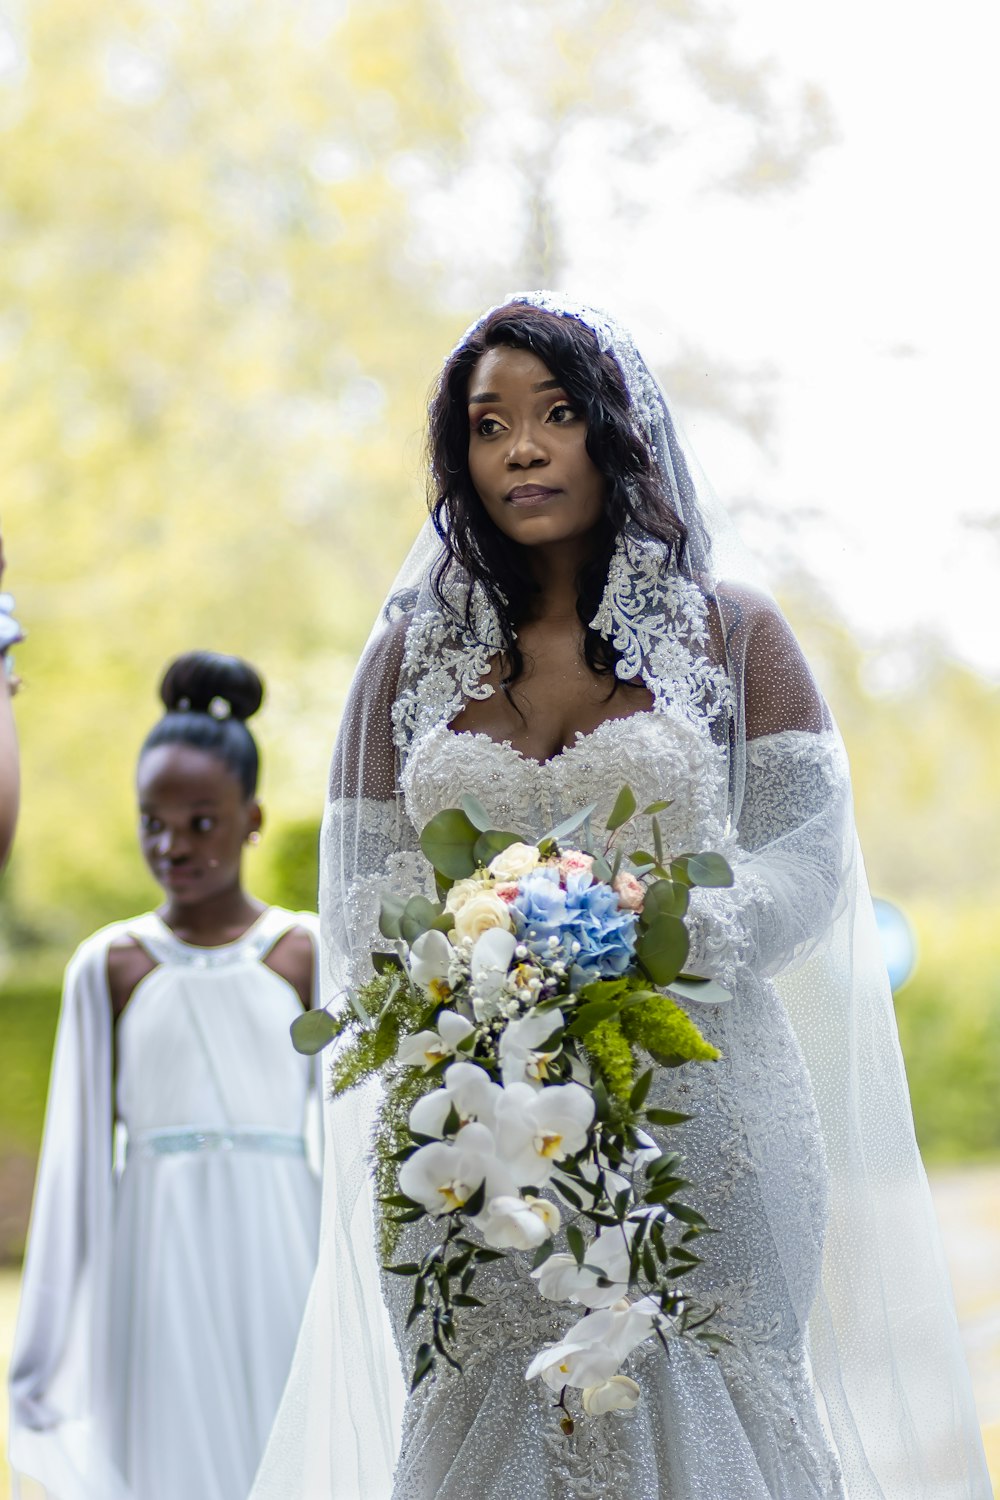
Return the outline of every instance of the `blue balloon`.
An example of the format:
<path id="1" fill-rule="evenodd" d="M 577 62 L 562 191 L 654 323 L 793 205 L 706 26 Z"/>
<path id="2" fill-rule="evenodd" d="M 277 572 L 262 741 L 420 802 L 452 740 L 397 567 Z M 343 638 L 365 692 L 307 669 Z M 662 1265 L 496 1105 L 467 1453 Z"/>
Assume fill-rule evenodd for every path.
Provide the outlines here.
<path id="1" fill-rule="evenodd" d="M 880 943 L 893 992 L 897 991 L 912 975 L 916 962 L 916 942 L 912 927 L 901 909 L 887 900 L 875 898 L 873 902 Z"/>

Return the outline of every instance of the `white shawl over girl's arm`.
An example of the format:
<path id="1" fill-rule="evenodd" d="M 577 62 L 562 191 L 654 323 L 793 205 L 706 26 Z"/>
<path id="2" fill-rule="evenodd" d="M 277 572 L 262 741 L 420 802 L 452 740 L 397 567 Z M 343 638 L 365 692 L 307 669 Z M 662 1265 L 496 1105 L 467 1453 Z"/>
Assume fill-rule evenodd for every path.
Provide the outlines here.
<path id="1" fill-rule="evenodd" d="M 10 1373 L 10 1458 L 15 1498 L 21 1482 L 34 1481 L 26 1492 L 56 1500 L 129 1500 L 129 1491 L 111 1463 L 94 1421 L 104 1380 L 105 1350 L 102 1332 L 108 1285 L 113 1196 L 112 1012 L 107 977 L 107 950 L 124 925 L 116 924 L 93 935 L 81 946 L 67 967 Z"/>

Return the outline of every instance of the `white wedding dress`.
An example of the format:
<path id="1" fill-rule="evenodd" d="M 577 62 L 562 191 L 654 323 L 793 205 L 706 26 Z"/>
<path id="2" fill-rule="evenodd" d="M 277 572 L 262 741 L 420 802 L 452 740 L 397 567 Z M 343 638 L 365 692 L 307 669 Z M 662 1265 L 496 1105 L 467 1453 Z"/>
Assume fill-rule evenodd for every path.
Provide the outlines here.
<path id="1" fill-rule="evenodd" d="M 310 1062 L 293 1051 L 287 1029 L 302 1007 L 291 986 L 262 960 L 289 927 L 315 928 L 315 917 L 272 907 L 236 942 L 212 949 L 184 944 L 152 913 L 105 929 L 84 943 L 68 973 L 11 1375 L 13 1406 L 12 1469 L 53 1500 L 246 1500 L 286 1379 L 316 1255 L 319 1224 L 318 1162 L 307 1150 L 308 1120 L 316 1105 Z M 110 1090 L 110 1005 L 106 977 L 107 946 L 120 936 L 132 936 L 157 963 L 137 986 L 116 1026 L 114 1087 L 119 1134 L 126 1136 L 123 1168 L 112 1174 Z"/>
<path id="2" fill-rule="evenodd" d="M 686 1284 L 714 1307 L 728 1343 L 718 1355 L 684 1344 L 639 1349 L 625 1365 L 643 1389 L 635 1411 L 580 1421 L 567 1437 L 546 1388 L 523 1377 L 533 1354 L 578 1318 L 581 1308 L 542 1301 L 519 1256 L 476 1278 L 485 1309 L 461 1309 L 463 1375 L 444 1370 L 404 1397 L 421 1323 L 407 1331 L 408 1279 L 380 1274 L 371 1152 L 384 1092 L 379 1078 L 334 1099 L 328 1109 L 321 1255 L 289 1381 L 251 1500 L 986 1500 L 991 1492 L 945 1266 L 914 1132 L 887 977 L 854 824 L 846 759 L 831 716 L 778 606 L 758 588 L 731 525 L 685 453 L 662 393 L 628 334 L 604 314 L 540 291 L 507 299 L 579 321 L 619 368 L 635 426 L 687 538 L 684 565 L 637 522 L 618 533 L 592 629 L 615 649 L 617 678 L 646 688 L 653 708 L 602 724 L 541 765 L 508 744 L 451 729 L 467 703 L 492 696 L 491 669 L 507 648 L 495 598 L 458 563 L 449 539 L 450 512 L 427 521 L 379 614 L 347 698 L 334 751 L 321 847 L 321 912 L 326 992 L 340 994 L 369 979 L 381 897 L 434 893 L 418 834 L 431 816 L 473 794 L 499 828 L 536 838 L 592 802 L 595 844 L 621 785 L 632 787 L 640 807 L 669 798 L 660 823 L 669 853 L 718 849 L 734 868 L 733 888 L 692 892 L 690 967 L 732 991 L 730 1003 L 692 1008 L 722 1060 L 656 1071 L 652 1098 L 694 1118 L 662 1134 L 694 1184 L 685 1194 L 719 1233 L 696 1242 L 704 1262 Z M 409 1227 L 395 1258 L 410 1261 L 427 1224 Z M 649 848 L 650 829 L 640 818 L 636 843 Z"/>
<path id="3" fill-rule="evenodd" d="M 751 880 L 740 893 L 703 893 L 695 898 L 695 938 L 719 951 L 727 931 L 733 940 L 725 972 L 736 993 L 730 1005 L 688 1007 L 723 1055 L 721 1062 L 658 1070 L 650 1102 L 694 1115 L 688 1125 L 660 1134 L 662 1144 L 680 1152 L 695 1188 L 686 1195 L 720 1233 L 698 1242 L 704 1265 L 686 1283 L 692 1294 L 719 1308 L 718 1328 L 732 1342 L 716 1357 L 690 1344 L 646 1345 L 624 1368 L 642 1385 L 643 1399 L 635 1412 L 582 1420 L 567 1438 L 547 1387 L 523 1379 L 530 1356 L 578 1318 L 580 1310 L 544 1302 L 527 1274 L 531 1257 L 518 1255 L 476 1282 L 483 1310 L 461 1310 L 463 1377 L 447 1373 L 423 1384 L 408 1402 L 393 1500 L 672 1500 L 829 1500 L 843 1494 L 837 1461 L 818 1416 L 803 1331 L 818 1282 L 825 1218 L 826 1172 L 814 1102 L 799 1050 L 773 984 L 739 960 L 738 924 L 754 901 L 774 959 L 829 918 L 830 895 L 820 850 L 813 880 L 800 879 L 794 903 L 780 916 Z M 621 784 L 630 785 L 640 805 L 671 798 L 661 820 L 665 845 L 674 852 L 712 848 L 742 858 L 727 830 L 724 759 L 708 734 L 677 714 L 648 712 L 606 722 L 545 764 L 526 759 L 509 745 L 439 727 L 413 742 L 403 779 L 407 811 L 416 828 L 454 801 L 456 786 L 480 799 L 498 826 L 539 836 L 585 804 L 596 802 L 593 829 L 602 830 Z M 750 744 L 753 768 L 740 826 L 744 852 L 754 847 L 754 818 L 765 817 L 773 834 L 774 797 L 781 794 L 789 826 L 813 825 L 843 793 L 843 764 L 833 736 L 791 732 Z M 386 1294 L 405 1369 L 425 1335 L 419 1324 L 404 1332 L 410 1290 L 405 1278 L 387 1276 Z M 407 1261 L 416 1241 L 413 1233 L 397 1254 Z M 640 822 L 636 838 L 645 845 L 650 830 Z"/>

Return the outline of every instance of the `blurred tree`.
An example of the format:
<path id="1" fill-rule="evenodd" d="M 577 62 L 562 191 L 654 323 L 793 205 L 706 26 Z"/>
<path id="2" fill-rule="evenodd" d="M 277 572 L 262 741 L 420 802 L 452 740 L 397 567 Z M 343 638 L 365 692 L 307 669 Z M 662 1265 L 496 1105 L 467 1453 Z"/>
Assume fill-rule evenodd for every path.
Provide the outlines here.
<path id="1" fill-rule="evenodd" d="M 421 429 L 423 392 L 452 327 L 435 308 L 433 277 L 408 250 L 408 194 L 399 167 L 417 150 L 447 155 L 457 147 L 463 92 L 432 3 L 368 0 L 364 7 L 314 3 L 258 7 L 204 0 L 94 7 L 85 0 L 51 0 L 24 7 L 22 31 L 4 33 L 20 62 L 0 80 L 2 143 L 0 299 L 0 466 L 5 474 L 4 523 L 32 643 L 22 662 L 29 686 L 20 706 L 26 765 L 25 817 L 13 895 L 28 907 L 48 906 L 58 940 L 145 894 L 131 849 L 129 794 L 135 748 L 155 715 L 154 680 L 167 657 L 195 644 L 240 651 L 259 663 L 279 704 L 311 699 L 322 753 L 277 714 L 262 717 L 283 795 L 311 773 L 307 807 L 316 807 L 323 781 L 312 775 L 332 736 L 337 691 L 369 626 L 369 616 L 419 522 L 413 452 L 403 440 Z"/>
<path id="2" fill-rule="evenodd" d="M 266 674 L 270 700 L 259 722 L 274 824 L 315 814 L 341 697 L 369 618 L 420 520 L 418 457 L 426 387 L 459 319 L 497 284 L 564 268 L 556 221 L 584 200 L 595 215 L 636 214 L 661 158 L 705 162 L 705 139 L 724 141 L 710 161 L 712 183 L 788 178 L 788 170 L 752 167 L 766 156 L 803 162 L 822 134 L 816 100 L 795 98 L 772 71 L 736 66 L 726 28 L 699 0 L 568 0 L 565 6 L 468 7 L 455 0 L 299 0 L 253 7 L 240 0 L 126 0 L 111 9 L 80 0 L 26 0 L 0 13 L 0 456 L 12 579 L 33 634 L 21 662 L 29 684 L 19 706 L 26 772 L 21 841 L 5 896 L 7 931 L 65 946 L 89 926 L 153 897 L 134 853 L 129 792 L 135 751 L 156 710 L 154 680 L 170 655 L 199 644 L 246 653 Z M 723 404 L 739 373 L 725 370 L 713 386 Z M 745 419 L 748 401 L 738 396 L 728 413 Z"/>

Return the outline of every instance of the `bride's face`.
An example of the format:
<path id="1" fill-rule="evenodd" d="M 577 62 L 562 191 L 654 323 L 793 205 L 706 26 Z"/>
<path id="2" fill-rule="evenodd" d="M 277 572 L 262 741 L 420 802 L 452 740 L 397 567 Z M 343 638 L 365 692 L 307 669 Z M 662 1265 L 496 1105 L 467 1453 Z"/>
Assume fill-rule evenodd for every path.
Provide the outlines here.
<path id="1" fill-rule="evenodd" d="M 602 517 L 606 482 L 586 450 L 586 421 L 572 403 L 562 385 L 536 354 L 524 349 L 499 347 L 487 350 L 472 369 L 469 382 L 469 468 L 472 482 L 490 518 L 510 539 L 530 547 L 572 541 L 589 533 Z"/>

